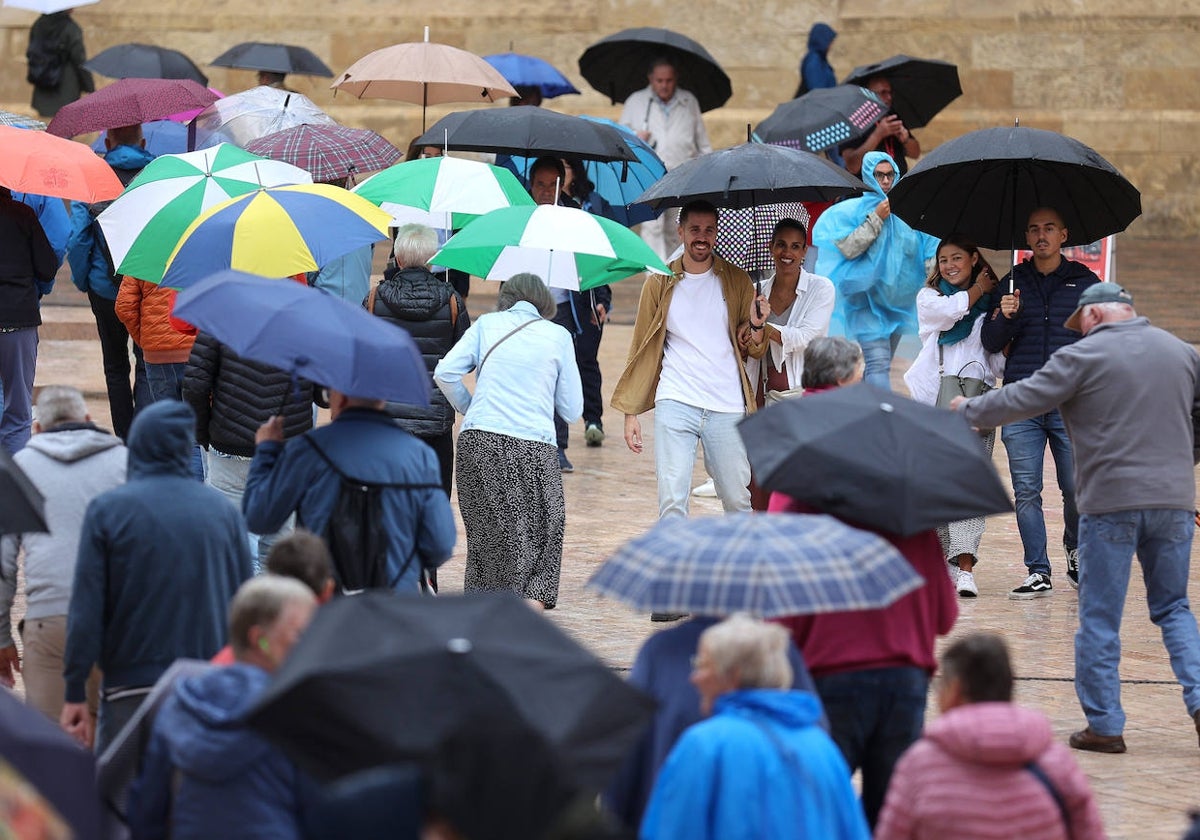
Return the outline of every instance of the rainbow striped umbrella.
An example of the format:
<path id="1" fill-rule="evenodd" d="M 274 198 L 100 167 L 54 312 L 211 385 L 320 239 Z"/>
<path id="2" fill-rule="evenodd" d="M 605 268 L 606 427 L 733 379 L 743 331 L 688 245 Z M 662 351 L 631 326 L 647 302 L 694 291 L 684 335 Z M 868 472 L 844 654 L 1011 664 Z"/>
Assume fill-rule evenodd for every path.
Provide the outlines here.
<path id="1" fill-rule="evenodd" d="M 161 285 L 181 290 L 220 270 L 230 268 L 267 277 L 283 277 L 316 270 L 351 251 L 385 238 L 391 215 L 343 188 L 321 184 L 305 184 L 262 189 L 217 205 L 198 217 L 186 230 L 169 259 Z"/>

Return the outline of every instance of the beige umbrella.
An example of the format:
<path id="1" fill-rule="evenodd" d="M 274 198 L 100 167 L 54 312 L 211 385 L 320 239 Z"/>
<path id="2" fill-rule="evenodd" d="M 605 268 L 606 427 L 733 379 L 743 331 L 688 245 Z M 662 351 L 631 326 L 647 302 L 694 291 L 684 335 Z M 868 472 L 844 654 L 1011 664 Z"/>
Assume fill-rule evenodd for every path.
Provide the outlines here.
<path id="1" fill-rule="evenodd" d="M 425 129 L 425 110 L 428 105 L 455 102 L 495 101 L 518 94 L 498 71 L 481 58 L 469 52 L 447 45 L 429 42 L 429 28 L 425 27 L 425 42 L 398 44 L 372 52 L 355 62 L 332 83 L 332 89 L 346 91 L 359 98 L 380 98 L 422 104 L 422 129 Z"/>

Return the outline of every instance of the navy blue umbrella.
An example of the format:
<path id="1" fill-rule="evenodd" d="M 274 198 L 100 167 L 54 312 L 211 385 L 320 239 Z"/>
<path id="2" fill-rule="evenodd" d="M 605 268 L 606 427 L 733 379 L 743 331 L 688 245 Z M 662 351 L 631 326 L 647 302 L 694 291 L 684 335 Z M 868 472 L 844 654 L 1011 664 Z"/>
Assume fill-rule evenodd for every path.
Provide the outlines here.
<path id="1" fill-rule="evenodd" d="M 407 331 L 333 296 L 292 281 L 260 277 L 235 270 L 225 270 L 207 277 L 179 294 L 173 315 L 212 335 L 244 357 L 287 370 L 298 376 L 354 397 L 383 400 L 428 406 L 432 381 L 419 350 Z"/>
<path id="2" fill-rule="evenodd" d="M 563 95 L 580 93 L 562 73 L 549 63 L 537 57 L 511 52 L 484 56 L 484 60 L 497 70 L 515 88 L 537 88 L 545 100 Z"/>

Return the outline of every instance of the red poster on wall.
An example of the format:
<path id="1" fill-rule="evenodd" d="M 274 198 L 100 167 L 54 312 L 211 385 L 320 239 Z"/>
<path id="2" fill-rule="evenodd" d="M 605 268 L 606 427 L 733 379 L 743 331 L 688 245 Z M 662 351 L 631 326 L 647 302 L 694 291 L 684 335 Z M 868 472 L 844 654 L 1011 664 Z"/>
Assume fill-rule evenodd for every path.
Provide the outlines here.
<path id="1" fill-rule="evenodd" d="M 1082 263 L 1097 275 L 1101 281 L 1116 282 L 1114 260 L 1115 236 L 1111 235 L 1099 241 L 1085 245 L 1064 247 L 1061 252 L 1065 258 Z M 1028 250 L 1018 250 L 1014 258 L 1017 263 L 1032 257 L 1032 252 Z"/>

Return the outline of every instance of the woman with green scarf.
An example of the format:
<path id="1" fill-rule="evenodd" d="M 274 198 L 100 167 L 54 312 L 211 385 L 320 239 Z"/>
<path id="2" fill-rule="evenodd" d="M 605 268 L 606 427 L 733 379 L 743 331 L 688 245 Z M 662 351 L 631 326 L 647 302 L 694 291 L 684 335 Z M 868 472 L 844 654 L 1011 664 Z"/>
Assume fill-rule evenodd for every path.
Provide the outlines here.
<path id="1" fill-rule="evenodd" d="M 980 378 L 994 387 L 1003 376 L 1005 356 L 984 351 L 979 334 L 985 319 L 992 316 L 999 304 L 998 278 L 972 241 L 958 234 L 943 239 L 937 248 L 935 268 L 916 298 L 921 351 L 903 378 L 913 400 L 933 405 L 936 401 L 942 374 Z M 977 597 L 978 591 L 973 572 L 985 524 L 983 517 L 947 524 L 936 529 L 959 596 Z M 995 430 L 989 430 L 982 439 L 990 455 L 994 444 Z"/>

